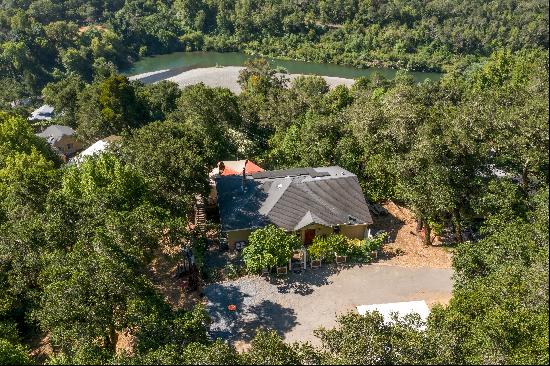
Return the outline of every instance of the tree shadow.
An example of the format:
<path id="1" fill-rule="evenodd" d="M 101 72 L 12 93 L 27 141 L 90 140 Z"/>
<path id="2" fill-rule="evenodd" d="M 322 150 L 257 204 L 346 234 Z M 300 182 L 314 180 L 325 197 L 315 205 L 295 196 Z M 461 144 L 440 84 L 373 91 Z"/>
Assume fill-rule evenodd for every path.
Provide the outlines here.
<path id="1" fill-rule="evenodd" d="M 272 329 L 282 336 L 297 324 L 295 313 L 293 309 L 284 307 L 270 300 L 264 300 L 254 303 L 254 297 L 241 291 L 239 287 L 234 285 L 214 284 L 207 287 L 204 292 L 208 299 L 206 307 L 212 321 L 210 328 L 210 338 L 215 339 L 220 338 L 227 341 L 234 342 L 239 340 L 248 342 L 252 339 L 258 328 Z M 229 305 L 235 305 L 235 310 L 230 310 Z"/>
<path id="2" fill-rule="evenodd" d="M 315 287 L 319 287 L 333 283 L 327 279 L 332 275 L 339 272 L 344 267 L 333 265 L 324 265 L 323 267 L 316 269 L 312 269 L 302 270 L 296 273 L 292 272 L 288 275 L 284 277 L 280 277 L 270 276 L 265 279 L 276 286 L 279 293 L 293 293 L 305 296 L 313 293 Z"/>
<path id="3" fill-rule="evenodd" d="M 285 333 L 294 328 L 297 324 L 295 312 L 293 309 L 284 307 L 277 303 L 268 300 L 264 300 L 259 304 L 248 307 L 248 316 L 243 317 L 245 321 L 241 324 L 239 331 L 240 339 L 246 341 L 250 341 L 259 328 L 274 330 L 282 337 L 283 337 Z"/>
<path id="4" fill-rule="evenodd" d="M 398 233 L 405 224 L 405 221 L 395 216 L 388 212 L 386 215 L 373 216 L 373 224 L 369 228 L 373 234 L 377 233 L 378 231 L 383 230 L 388 233 L 388 237 L 385 242 L 388 244 L 395 242 Z"/>
<path id="5" fill-rule="evenodd" d="M 250 297 L 250 295 L 243 293 L 236 285 L 226 285 L 215 283 L 204 288 L 204 293 L 208 300 L 206 308 L 211 318 L 210 334 L 213 339 L 220 338 L 228 341 L 235 332 L 236 323 L 239 313 L 242 312 L 245 297 Z M 235 305 L 236 311 L 231 311 L 228 305 Z"/>

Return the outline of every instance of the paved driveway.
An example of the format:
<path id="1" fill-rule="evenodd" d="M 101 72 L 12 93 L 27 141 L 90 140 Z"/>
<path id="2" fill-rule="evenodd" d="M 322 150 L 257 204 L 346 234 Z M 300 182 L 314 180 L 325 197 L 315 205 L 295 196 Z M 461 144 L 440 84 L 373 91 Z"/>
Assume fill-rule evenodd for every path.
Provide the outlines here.
<path id="1" fill-rule="evenodd" d="M 355 311 L 355 306 L 359 305 L 416 300 L 425 300 L 428 304 L 449 299 L 452 290 L 451 269 L 413 268 L 376 264 L 344 268 L 340 270 L 326 266 L 317 270 L 308 270 L 298 274 L 292 273 L 288 277 L 267 279 L 253 276 L 210 285 L 203 290 L 208 300 L 207 308 L 213 320 L 211 327 L 212 336 L 228 340 L 232 342 L 241 341 L 247 342 L 253 337 L 255 328 L 262 327 L 274 329 L 288 341 L 309 341 L 318 345 L 318 341 L 313 335 L 314 328 L 334 326 L 336 315 L 350 311 Z M 232 312 L 226 307 L 230 304 L 236 304 L 237 310 Z"/>

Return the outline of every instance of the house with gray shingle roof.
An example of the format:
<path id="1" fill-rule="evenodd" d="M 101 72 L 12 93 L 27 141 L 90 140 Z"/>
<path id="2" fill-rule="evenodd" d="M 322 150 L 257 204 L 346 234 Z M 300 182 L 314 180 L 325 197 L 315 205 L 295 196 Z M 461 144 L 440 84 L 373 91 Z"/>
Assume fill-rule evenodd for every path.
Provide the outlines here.
<path id="1" fill-rule="evenodd" d="M 305 168 L 260 172 L 248 174 L 215 177 L 218 204 L 222 233 L 226 235 L 228 244 L 231 249 L 235 248 L 236 243 L 245 242 L 253 230 L 272 224 L 299 235 L 305 245 L 311 244 L 314 237 L 336 233 L 340 233 L 351 238 L 364 239 L 368 225 L 372 224 L 371 214 L 356 175 L 338 166 L 330 167 Z"/>
<path id="2" fill-rule="evenodd" d="M 76 137 L 75 131 L 70 126 L 56 125 L 50 125 L 42 132 L 35 134 L 38 136 L 43 138 L 62 156 L 65 161 L 69 158 L 73 156 L 78 152 L 82 150 L 83 146 L 81 142 Z"/>

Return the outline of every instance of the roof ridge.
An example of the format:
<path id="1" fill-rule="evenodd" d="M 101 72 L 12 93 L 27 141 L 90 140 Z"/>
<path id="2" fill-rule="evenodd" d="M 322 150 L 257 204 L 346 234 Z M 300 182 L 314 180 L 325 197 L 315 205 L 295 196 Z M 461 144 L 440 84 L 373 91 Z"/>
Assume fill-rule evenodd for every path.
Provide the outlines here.
<path id="1" fill-rule="evenodd" d="M 274 193 L 279 193 L 273 196 L 269 203 L 262 207 L 259 211 L 262 214 L 268 216 L 271 211 L 276 205 L 282 197 L 292 183 L 292 177 L 286 177 L 284 178 L 277 178 L 272 181 L 268 191 L 266 193 L 269 198 Z M 278 183 L 281 181 L 285 183 L 285 184 Z M 276 191 L 280 189 L 280 193 Z"/>

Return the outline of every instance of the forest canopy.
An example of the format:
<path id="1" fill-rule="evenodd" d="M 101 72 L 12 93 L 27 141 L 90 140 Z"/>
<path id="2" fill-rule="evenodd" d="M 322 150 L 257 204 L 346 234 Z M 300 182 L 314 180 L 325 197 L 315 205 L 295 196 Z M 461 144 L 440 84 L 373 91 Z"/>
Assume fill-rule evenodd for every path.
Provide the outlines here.
<path id="1" fill-rule="evenodd" d="M 116 69 L 126 68 L 139 57 L 176 51 L 210 50 L 219 51 L 236 51 L 308 61 L 337 63 L 360 67 L 381 66 L 418 71 L 448 71 L 487 56 L 500 48 L 515 52 L 524 49 L 548 49 L 548 2 L 541 0 L 518 1 L 514 0 L 466 0 L 456 1 L 438 0 L 404 1 L 392 0 L 323 0 L 307 1 L 285 0 L 157 0 L 153 1 L 137 0 L 99 2 L 86 0 L 56 2 L 49 0 L 6 0 L 0 10 L 0 100 L 6 103 L 24 96 L 34 96 L 49 82 L 64 74 L 75 74 L 87 81 Z"/>
<path id="2" fill-rule="evenodd" d="M 549 117 L 548 3 L 540 0 L 387 1 L 377 0 L 137 0 L 99 1 L 7 0 L 0 7 L 0 364 L 549 364 L 549 249 L 548 245 Z M 434 307 L 426 324 L 413 317 L 388 325 L 379 314 L 342 314 L 333 329 L 316 329 L 317 345 L 285 342 L 275 331 L 253 331 L 249 349 L 243 352 L 221 339 L 212 339 L 209 314 L 199 302 L 185 307 L 174 304 L 156 278 L 158 259 L 170 245 L 194 257 L 197 273 L 206 279 L 210 274 L 205 233 L 190 225 L 197 198 L 209 194 L 209 172 L 221 161 L 245 157 L 268 169 L 338 165 L 355 174 L 369 203 L 391 200 L 409 208 L 424 234 L 424 245 L 431 245 L 431 234 L 447 233 L 452 243 L 454 278 L 453 296 L 448 305 Z M 198 84 L 182 88 L 169 80 L 145 85 L 119 73 L 141 56 L 191 50 L 235 51 L 362 67 L 387 66 L 401 69 L 392 81 L 377 74 L 355 80 L 353 86 L 330 87 L 321 76 L 301 76 L 289 82 L 261 58 L 251 59 L 239 76 L 242 94 Z M 41 98 L 57 111 L 49 123 L 70 126 L 85 145 L 116 135 L 104 154 L 68 164 L 36 133 L 45 126 L 27 120 L 30 108 L 9 105 L 23 97 Z M 246 253 L 261 271 L 266 244 L 275 248 L 277 240 L 287 240 L 280 263 L 298 240 L 270 226 L 270 242 L 260 230 L 253 239 L 260 243 Z M 440 80 L 417 83 L 405 70 L 446 71 Z"/>
<path id="3" fill-rule="evenodd" d="M 55 348 L 48 363 L 262 363 L 267 359 L 274 363 L 384 363 L 395 364 L 422 363 L 548 363 L 548 53 L 540 51 L 498 51 L 463 71 L 450 73 L 438 81 L 415 82 L 403 72 L 393 81 L 377 76 L 357 80 L 353 86 L 330 89 L 321 77 L 300 77 L 288 86 L 263 60 L 252 60 L 239 79 L 244 91 L 238 96 L 225 89 L 195 85 L 180 90 L 168 81 L 146 86 L 115 74 L 89 82 L 73 76 L 48 85 L 48 98 L 72 93 L 76 98 L 57 101 L 62 113 L 54 118 L 75 127 L 78 134 L 91 142 L 116 133 L 122 137 L 107 154 L 61 169 L 59 159 L 42 139 L 35 136 L 27 120 L 9 111 L 0 115 L 0 263 L 2 269 L 0 308 L 0 359 L 7 363 L 29 363 L 29 338 L 46 333 Z M 199 306 L 188 310 L 174 309 L 160 294 L 149 271 L 162 242 L 180 242 L 197 256 L 203 275 L 209 272 L 204 264 L 205 242 L 186 223 L 197 194 L 208 193 L 208 173 L 217 161 L 233 159 L 245 155 L 268 169 L 339 165 L 356 174 L 369 201 L 393 200 L 409 207 L 427 233 L 450 229 L 457 245 L 454 256 L 455 286 L 450 305 L 433 309 L 425 332 L 418 331 L 414 320 L 389 326 L 376 316 L 360 317 L 351 313 L 338 319 L 337 328 L 316 331 L 322 345 L 285 344 L 276 333 L 258 332 L 249 351 L 239 355 L 231 345 L 208 338 L 208 314 Z M 121 353 L 117 346 L 121 334 L 132 335 L 133 354 Z"/>

